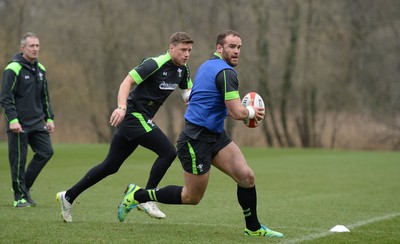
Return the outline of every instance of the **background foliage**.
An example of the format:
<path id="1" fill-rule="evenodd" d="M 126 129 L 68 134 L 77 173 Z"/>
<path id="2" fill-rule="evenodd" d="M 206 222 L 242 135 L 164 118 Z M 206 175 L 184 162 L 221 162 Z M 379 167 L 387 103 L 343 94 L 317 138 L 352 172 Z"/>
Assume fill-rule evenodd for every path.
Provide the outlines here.
<path id="1" fill-rule="evenodd" d="M 241 82 L 241 95 L 253 90 L 258 92 L 264 97 L 269 108 L 264 124 L 259 128 L 252 130 L 246 128 L 240 123 L 227 120 L 227 130 L 239 144 L 250 146 L 295 147 L 320 147 L 361 149 L 400 149 L 400 30 L 400 0 L 340 0 L 336 1 L 322 0 L 167 0 L 85 0 L 0 0 L 0 67 L 4 67 L 18 48 L 20 36 L 27 31 L 36 32 L 40 37 L 42 49 L 40 59 L 47 69 L 52 101 L 56 115 L 57 132 L 52 136 L 56 142 L 108 142 L 113 131 L 108 122 L 109 115 L 116 105 L 116 96 L 119 85 L 129 70 L 138 64 L 144 57 L 155 56 L 167 50 L 169 36 L 174 32 L 182 30 L 187 32 L 196 40 L 189 64 L 193 78 L 199 65 L 213 53 L 216 34 L 225 29 L 235 29 L 241 33 L 243 41 L 242 57 L 238 70 Z M 176 91 L 154 119 L 174 142 L 181 128 L 184 106 Z M 5 140 L 5 134 L 1 133 L 0 140 Z M 5 122 L 1 119 L 2 128 Z"/>

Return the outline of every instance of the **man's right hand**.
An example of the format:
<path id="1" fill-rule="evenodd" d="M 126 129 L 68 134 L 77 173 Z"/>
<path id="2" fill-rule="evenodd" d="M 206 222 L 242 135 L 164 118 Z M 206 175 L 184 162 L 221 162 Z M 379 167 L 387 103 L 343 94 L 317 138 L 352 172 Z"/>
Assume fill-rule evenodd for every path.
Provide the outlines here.
<path id="1" fill-rule="evenodd" d="M 23 132 L 22 128 L 20 124 L 20 123 L 17 122 L 15 123 L 10 124 L 10 130 L 14 133 L 19 133 Z"/>

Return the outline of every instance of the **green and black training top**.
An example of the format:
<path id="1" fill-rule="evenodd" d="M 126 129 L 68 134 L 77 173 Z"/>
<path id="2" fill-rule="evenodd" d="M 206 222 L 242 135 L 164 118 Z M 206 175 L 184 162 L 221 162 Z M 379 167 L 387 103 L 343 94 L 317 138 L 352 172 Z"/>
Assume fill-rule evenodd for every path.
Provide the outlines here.
<path id="1" fill-rule="evenodd" d="M 134 80 L 137 85 L 130 93 L 128 100 L 128 106 L 127 111 L 128 113 L 137 112 L 144 114 L 152 119 L 160 107 L 171 93 L 178 87 L 181 89 L 189 89 L 193 86 L 190 76 L 189 70 L 187 66 L 178 66 L 174 64 L 168 51 L 164 54 L 157 57 L 144 59 L 142 63 L 130 71 L 129 74 Z"/>

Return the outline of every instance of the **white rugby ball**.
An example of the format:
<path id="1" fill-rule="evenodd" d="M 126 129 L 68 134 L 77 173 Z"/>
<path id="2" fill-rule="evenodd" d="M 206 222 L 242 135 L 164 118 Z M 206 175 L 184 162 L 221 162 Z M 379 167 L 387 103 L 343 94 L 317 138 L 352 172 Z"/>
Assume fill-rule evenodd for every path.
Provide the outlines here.
<path id="1" fill-rule="evenodd" d="M 243 107 L 252 106 L 259 108 L 265 108 L 264 102 L 262 98 L 258 93 L 254 92 L 249 92 L 243 97 L 242 101 Z M 261 121 L 263 120 L 250 119 L 246 119 L 243 121 L 246 126 L 250 128 L 254 128 L 261 124 Z"/>

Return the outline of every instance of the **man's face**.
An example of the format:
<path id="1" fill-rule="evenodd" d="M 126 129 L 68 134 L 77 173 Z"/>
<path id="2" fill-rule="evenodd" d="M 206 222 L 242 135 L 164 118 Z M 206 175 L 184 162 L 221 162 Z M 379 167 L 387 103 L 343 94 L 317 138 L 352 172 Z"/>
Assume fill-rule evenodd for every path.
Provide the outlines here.
<path id="1" fill-rule="evenodd" d="M 225 42 L 222 46 L 218 44 L 217 46 L 217 50 L 221 55 L 224 60 L 231 66 L 233 67 L 237 66 L 239 61 L 240 49 L 242 45 L 241 38 L 237 36 L 229 35 L 225 37 Z"/>
<path id="2" fill-rule="evenodd" d="M 170 54 L 173 62 L 174 62 L 175 65 L 180 66 L 185 65 L 189 58 L 190 54 L 192 50 L 192 45 L 194 44 L 188 43 L 179 43 L 176 45 L 170 44 L 169 51 Z"/>
<path id="3" fill-rule="evenodd" d="M 30 62 L 32 63 L 38 58 L 39 54 L 40 46 L 39 39 L 35 37 L 27 37 L 25 45 L 24 45 L 21 46 L 21 50 L 24 58 Z"/>

